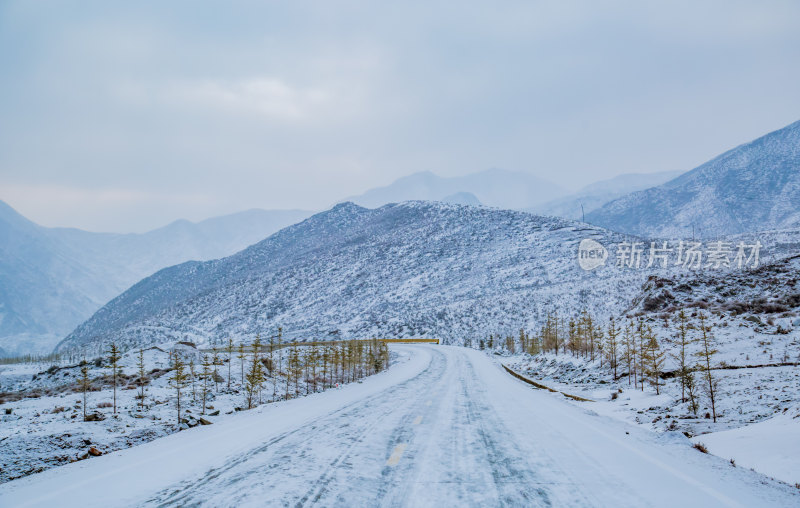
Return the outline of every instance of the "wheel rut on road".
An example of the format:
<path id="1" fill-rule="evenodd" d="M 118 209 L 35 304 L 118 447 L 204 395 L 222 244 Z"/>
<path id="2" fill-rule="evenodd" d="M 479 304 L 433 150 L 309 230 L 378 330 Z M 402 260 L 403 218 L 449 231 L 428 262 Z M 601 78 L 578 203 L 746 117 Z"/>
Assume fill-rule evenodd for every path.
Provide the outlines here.
<path id="1" fill-rule="evenodd" d="M 240 490 L 233 497 L 229 494 L 221 501 L 226 505 L 239 504 L 258 499 L 275 499 L 275 494 L 280 493 L 281 504 L 294 506 L 320 502 L 329 492 L 329 487 L 338 476 L 346 476 L 354 467 L 348 461 L 352 454 L 364 448 L 361 444 L 367 439 L 377 426 L 399 414 L 405 414 L 404 407 L 416 404 L 415 398 L 409 396 L 418 386 L 430 383 L 444 367 L 446 360 L 442 354 L 433 354 L 429 366 L 416 376 L 376 394 L 332 412 L 316 420 L 281 434 L 239 456 L 228 460 L 220 466 L 209 470 L 201 476 L 187 480 L 152 497 L 145 504 L 149 506 L 182 506 L 213 503 L 215 492 L 230 492 L 231 485 L 240 484 Z M 296 464 L 306 464 L 301 469 Z"/>

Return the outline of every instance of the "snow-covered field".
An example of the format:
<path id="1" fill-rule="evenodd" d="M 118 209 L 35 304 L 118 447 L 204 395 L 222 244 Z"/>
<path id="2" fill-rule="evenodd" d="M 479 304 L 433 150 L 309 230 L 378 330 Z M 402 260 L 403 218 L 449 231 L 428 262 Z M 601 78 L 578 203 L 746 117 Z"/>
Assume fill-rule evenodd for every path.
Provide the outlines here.
<path id="1" fill-rule="evenodd" d="M 169 383 L 170 367 L 168 351 L 179 350 L 185 358 L 194 357 L 198 375 L 203 355 L 193 347 L 171 344 L 148 349 L 143 354 L 148 377 L 143 408 L 137 398 L 138 350 L 130 351 L 121 358 L 117 393 L 117 412 L 113 413 L 112 371 L 106 360 L 101 366 L 91 365 L 89 376 L 93 379 L 93 391 L 87 392 L 87 414 L 98 416 L 95 421 L 83 421 L 83 396 L 79 385 L 80 369 L 78 364 L 55 366 L 49 363 L 0 365 L 0 483 L 64 464 L 94 458 L 89 452 L 92 448 L 102 454 L 138 445 L 175 432 L 178 428 L 175 390 Z M 184 428 L 207 424 L 214 424 L 246 406 L 242 378 L 249 368 L 250 355 L 246 358 L 244 368 L 235 351 L 230 362 L 231 385 L 228 389 L 228 355 L 223 352 L 220 357 L 224 364 L 217 367 L 218 383 L 208 380 L 207 411 L 202 410 L 202 380 L 197 377 L 182 390 L 182 419 Z M 291 397 L 305 395 L 315 387 L 300 378 L 297 393 L 293 382 L 288 388 L 281 378 L 276 387 L 268 376 L 260 395 L 260 403 L 286 399 L 287 390 Z M 283 350 L 282 366 L 287 366 L 288 350 Z M 277 365 L 279 352 L 274 353 Z"/>
<path id="2" fill-rule="evenodd" d="M 754 469 L 767 475 L 791 484 L 797 484 L 800 477 L 800 421 L 800 415 L 795 410 L 794 414 L 780 414 L 761 422 L 730 430 L 715 432 L 693 438 L 695 442 L 704 444 L 709 452 L 723 458 L 729 457 L 735 461 L 737 465 Z"/>
<path id="3" fill-rule="evenodd" d="M 793 318 L 778 318 L 770 325 L 727 315 L 712 316 L 710 320 L 715 347 L 720 351 L 715 357 L 713 375 L 720 385 L 716 404 L 717 422 L 708 417 L 711 411 L 708 397 L 700 391 L 700 406 L 696 415 L 689 409 L 689 402 L 681 402 L 681 385 L 677 378 L 664 379 L 658 396 L 649 382 L 635 387 L 625 374 L 629 371 L 624 363 L 618 367 L 619 378 L 615 380 L 607 362 L 601 367 L 600 361 L 564 354 L 519 355 L 503 357 L 503 362 L 514 370 L 557 390 L 593 400 L 592 410 L 600 414 L 643 426 L 656 432 L 681 431 L 707 446 L 710 452 L 792 484 L 800 482 L 800 372 L 800 330 L 792 325 Z M 662 349 L 666 351 L 665 371 L 678 369 L 674 321 L 667 324 L 651 315 L 646 322 L 654 326 Z M 689 355 L 700 349 L 696 343 L 689 347 Z M 779 327 L 790 333 L 776 333 Z M 692 366 L 698 359 L 690 357 Z M 698 334 L 694 328 L 689 334 Z"/>
<path id="4" fill-rule="evenodd" d="M 582 506 L 790 506 L 800 505 L 800 491 L 715 457 L 697 452 L 680 432 L 656 434 L 573 405 L 548 392 L 537 390 L 507 375 L 489 355 L 469 349 L 444 346 L 396 346 L 402 360 L 385 372 L 339 389 L 237 413 L 210 426 L 200 427 L 137 446 L 0 485 L 0 504 L 11 506 L 93 506 L 168 505 L 255 506 L 274 504 L 449 506 L 537 505 Z"/>
<path id="5" fill-rule="evenodd" d="M 651 327 L 665 356 L 661 371 L 673 373 L 663 378 L 659 396 L 650 382 L 636 388 L 628 378 L 629 369 L 620 346 L 617 380 L 613 375 L 606 357 L 601 365 L 598 352 L 594 361 L 584 356 L 575 357 L 568 353 L 506 356 L 503 361 L 516 371 L 557 390 L 593 400 L 592 408 L 597 413 L 643 426 L 655 431 L 678 430 L 705 444 L 712 453 L 793 484 L 800 482 L 800 440 L 796 438 L 800 424 L 800 280 L 800 257 L 794 254 L 753 270 L 724 273 L 713 271 L 666 274 L 650 277 L 625 313 L 617 322 L 623 328 L 628 321 L 635 325 L 641 319 L 645 327 Z M 705 316 L 712 348 L 718 351 L 711 360 L 713 378 L 718 382 L 716 406 L 717 421 L 713 422 L 713 413 L 700 370 L 694 373 L 700 405 L 696 414 L 690 410 L 690 401 L 683 402 L 679 377 L 675 375 L 679 366 L 678 313 L 685 310 L 688 320 L 687 365 L 695 369 L 699 361 L 700 315 Z M 777 245 L 779 235 L 766 243 Z"/>

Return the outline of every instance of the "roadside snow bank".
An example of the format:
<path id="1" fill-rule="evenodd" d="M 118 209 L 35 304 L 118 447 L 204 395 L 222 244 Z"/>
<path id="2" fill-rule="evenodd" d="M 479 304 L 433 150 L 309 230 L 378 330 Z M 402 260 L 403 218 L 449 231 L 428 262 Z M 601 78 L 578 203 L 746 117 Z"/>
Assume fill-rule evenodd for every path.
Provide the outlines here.
<path id="1" fill-rule="evenodd" d="M 725 459 L 734 459 L 737 466 L 751 468 L 777 479 L 792 484 L 800 484 L 800 415 L 780 415 L 768 420 L 740 428 L 707 434 L 695 437 L 691 441 L 704 443 L 710 453 Z"/>

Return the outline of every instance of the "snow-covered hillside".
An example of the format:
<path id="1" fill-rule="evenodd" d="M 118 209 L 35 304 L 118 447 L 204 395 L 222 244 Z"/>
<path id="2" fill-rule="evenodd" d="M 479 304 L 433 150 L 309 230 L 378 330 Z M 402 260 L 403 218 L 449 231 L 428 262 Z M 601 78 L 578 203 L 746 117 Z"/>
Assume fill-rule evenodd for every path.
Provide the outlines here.
<path id="1" fill-rule="evenodd" d="M 606 245 L 623 241 L 623 237 L 585 224 L 513 211 L 426 202 L 409 202 L 370 210 L 347 202 L 289 228 L 229 258 L 203 263 L 192 262 L 166 269 L 144 280 L 108 304 L 61 342 L 59 350 L 93 347 L 115 340 L 124 346 L 170 340 L 191 340 L 199 344 L 229 337 L 251 337 L 261 330 L 282 326 L 289 336 L 302 339 L 426 336 L 457 342 L 492 331 L 513 331 L 536 324 L 548 308 L 575 310 L 588 305 L 601 314 L 623 309 L 645 278 L 645 272 L 608 266 L 590 273 L 578 268 L 576 247 L 583 238 L 593 238 Z"/>
<path id="2" fill-rule="evenodd" d="M 42 227 L 26 219 L 4 203 L 0 201 L 0 355 L 49 352 L 60 339 L 104 304 L 136 282 L 162 268 L 189 260 L 207 260 L 229 255 L 265 238 L 281 228 L 299 221 L 308 216 L 309 212 L 252 210 L 196 223 L 181 220 L 145 234 L 123 234 L 93 233 L 74 229 Z"/>
<path id="3" fill-rule="evenodd" d="M 534 356 L 519 353 L 504 360 L 514 369 L 552 388 L 598 402 L 592 406 L 596 412 L 646 426 L 659 432 L 678 430 L 709 446 L 712 452 L 793 484 L 800 479 L 800 465 L 796 439 L 800 432 L 800 258 L 796 254 L 753 270 L 722 273 L 705 272 L 664 274 L 650 277 L 625 313 L 618 315 L 618 325 L 641 323 L 654 333 L 663 356 L 658 394 L 651 377 L 642 378 L 642 365 L 636 363 L 636 352 L 630 362 L 625 354 L 624 333 L 620 337 L 615 378 L 606 333 L 604 355 L 550 353 Z M 698 406 L 694 409 L 680 373 L 681 343 L 679 314 L 685 311 L 688 342 L 684 351 L 696 385 L 693 392 Z M 712 349 L 717 351 L 710 360 L 712 378 L 715 383 L 715 400 L 712 406 L 700 360 L 703 316 Z"/>
<path id="4" fill-rule="evenodd" d="M 721 235 L 796 227 L 800 224 L 800 120 L 784 128 L 733 149 L 663 185 L 634 193 L 610 202 L 587 216 L 587 221 L 617 231 L 647 236 L 711 237 Z"/>

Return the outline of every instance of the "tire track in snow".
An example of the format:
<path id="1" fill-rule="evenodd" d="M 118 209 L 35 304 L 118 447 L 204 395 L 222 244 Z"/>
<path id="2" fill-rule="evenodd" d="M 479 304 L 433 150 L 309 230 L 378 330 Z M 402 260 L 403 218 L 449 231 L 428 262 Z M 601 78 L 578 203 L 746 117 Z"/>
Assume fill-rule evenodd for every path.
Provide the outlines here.
<path id="1" fill-rule="evenodd" d="M 355 446 L 348 446 L 345 450 L 320 478 L 318 482 L 312 488 L 296 505 L 303 506 L 310 500 L 315 504 L 320 503 L 338 471 L 337 467 L 352 455 L 356 450 Z M 441 368 L 445 361 L 444 356 L 437 352 L 432 355 L 431 362 L 426 370 L 415 378 L 395 387 L 391 391 L 401 392 L 409 390 L 412 383 L 425 383 L 428 378 L 437 376 L 435 370 Z M 387 411 L 384 416 L 397 412 L 396 402 L 386 403 L 388 399 L 396 401 L 400 393 L 392 393 L 390 397 L 382 396 L 379 401 L 385 405 Z M 376 418 L 371 426 L 361 436 L 358 441 L 359 445 L 369 432 L 375 428 L 382 418 Z M 399 398 L 410 406 L 413 399 L 407 398 Z M 367 408 L 360 408 L 361 412 Z M 337 494 L 333 492 L 328 495 Z"/>
<path id="2" fill-rule="evenodd" d="M 503 424 L 488 404 L 486 390 L 480 383 L 470 362 L 466 360 L 464 369 L 467 375 L 463 377 L 462 395 L 469 424 L 475 427 L 478 435 L 485 449 L 495 487 L 499 496 L 498 502 L 502 506 L 552 506 L 548 491 L 541 486 L 542 482 L 541 476 L 529 466 L 528 462 L 513 445 L 513 435 Z"/>
<path id="3" fill-rule="evenodd" d="M 317 467 L 319 475 L 312 488 L 303 495 L 296 493 L 293 502 L 285 498 L 283 503 L 301 506 L 309 501 L 317 503 L 345 461 L 358 449 L 358 444 L 384 419 L 398 411 L 398 403 L 414 404 L 414 398 L 404 394 L 420 384 L 427 385 L 430 378 L 435 378 L 446 362 L 444 356 L 438 352 L 433 355 L 428 367 L 416 376 L 379 393 L 332 412 L 321 418 L 275 437 L 264 444 L 209 471 L 201 477 L 184 481 L 176 487 L 160 492 L 145 504 L 154 506 L 197 505 L 210 501 L 209 490 L 230 492 L 232 484 L 243 484 L 237 495 L 227 497 L 226 502 L 232 505 L 254 496 L 257 490 L 270 490 L 270 483 L 280 483 L 282 479 L 280 468 L 284 465 L 304 461 L 310 465 L 315 462 L 304 456 L 319 446 L 319 436 L 325 436 L 331 449 L 344 448 L 332 461 L 325 461 Z"/>
<path id="4" fill-rule="evenodd" d="M 406 402 L 404 410 L 400 411 L 396 404 L 397 399 L 393 397 L 389 405 L 390 411 L 398 420 L 394 426 L 391 436 L 382 447 L 385 451 L 383 457 L 390 457 L 393 450 L 402 444 L 408 445 L 412 438 L 410 421 L 413 415 L 419 413 L 421 405 L 419 394 L 428 392 L 435 382 L 441 380 L 443 374 L 449 366 L 445 356 L 439 351 L 431 350 L 432 359 L 428 369 L 415 379 L 422 385 L 418 387 L 408 385 L 403 387 L 404 391 L 412 392 L 409 396 L 399 399 Z M 381 469 L 378 481 L 371 482 L 372 491 L 366 496 L 371 504 L 385 505 L 387 486 L 396 485 L 398 472 L 407 467 L 413 460 L 412 454 L 406 454 L 406 459 L 398 466 L 388 466 L 381 460 Z M 313 499 L 315 504 L 327 505 L 331 504 L 335 505 L 343 503 L 341 493 L 328 488 L 336 471 L 332 471 L 322 482 L 311 490 L 318 492 Z M 360 478 L 348 478 L 344 482 L 340 482 L 347 488 Z M 377 448 L 367 446 L 363 453 L 374 455 Z M 348 456 L 355 452 L 352 448 L 347 451 Z"/>

